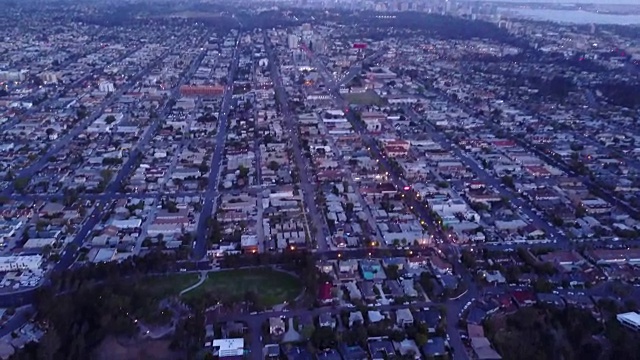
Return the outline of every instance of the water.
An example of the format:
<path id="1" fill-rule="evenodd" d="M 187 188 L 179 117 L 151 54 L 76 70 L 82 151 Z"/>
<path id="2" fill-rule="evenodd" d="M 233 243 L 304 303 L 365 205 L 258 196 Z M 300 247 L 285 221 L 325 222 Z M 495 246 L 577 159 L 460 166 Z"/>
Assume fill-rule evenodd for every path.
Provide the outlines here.
<path id="1" fill-rule="evenodd" d="M 509 14 L 513 14 L 517 17 L 530 19 L 563 23 L 586 24 L 606 24 L 629 25 L 640 25 L 640 15 L 623 15 L 596 13 L 580 10 L 563 10 L 541 9 L 502 9 L 507 11 Z"/>
<path id="2" fill-rule="evenodd" d="M 527 3 L 531 2 L 555 4 L 587 4 L 610 5 L 639 5 L 640 3 L 638 0 L 503 0 L 501 1 L 512 3 Z"/>

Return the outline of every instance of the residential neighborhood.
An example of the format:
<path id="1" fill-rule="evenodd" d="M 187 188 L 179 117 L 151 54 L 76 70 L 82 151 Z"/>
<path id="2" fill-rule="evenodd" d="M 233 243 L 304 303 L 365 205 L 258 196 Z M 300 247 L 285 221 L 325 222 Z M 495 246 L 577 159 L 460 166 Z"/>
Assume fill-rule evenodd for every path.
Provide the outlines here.
<path id="1" fill-rule="evenodd" d="M 640 342 L 640 170 L 638 141 L 640 32 L 636 26 L 534 20 L 517 15 L 524 10 L 572 11 L 634 17 L 638 6 L 502 5 L 447 1 L 384 3 L 378 1 L 265 3 L 103 4 L 8 4 L 0 49 L 0 359 L 83 358 L 161 359 L 251 358 L 256 359 L 558 359 L 633 359 Z"/>

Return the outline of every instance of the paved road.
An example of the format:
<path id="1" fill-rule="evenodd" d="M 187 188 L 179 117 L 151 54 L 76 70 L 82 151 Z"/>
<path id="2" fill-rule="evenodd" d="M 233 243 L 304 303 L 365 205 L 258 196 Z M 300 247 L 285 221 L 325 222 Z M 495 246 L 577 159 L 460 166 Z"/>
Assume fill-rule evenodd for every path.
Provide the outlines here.
<path id="1" fill-rule="evenodd" d="M 77 247 L 81 246 L 87 236 L 100 220 L 103 210 L 103 205 L 115 196 L 122 182 L 130 172 L 134 165 L 137 154 L 152 137 L 159 123 L 169 110 L 166 106 L 168 100 L 158 117 L 150 126 L 144 137 L 138 143 L 136 150 L 132 151 L 127 161 L 109 185 L 103 194 L 96 194 L 97 205 L 81 226 L 71 243 Z M 20 176 L 26 176 L 34 173 L 43 167 L 47 158 L 66 145 L 72 138 L 80 133 L 109 106 L 113 104 L 122 94 L 129 90 L 156 65 L 172 51 L 171 48 L 158 57 L 155 61 L 129 80 L 129 82 L 102 104 L 94 115 L 86 119 L 80 123 L 35 164 L 24 171 Z M 34 288 L 14 293 L 0 294 L 0 307 L 15 307 L 33 302 L 36 289 Z M 75 260 L 76 253 L 70 249 L 62 252 L 59 262 L 54 267 L 53 271 L 59 272 L 69 268 Z M 183 81 L 189 78 L 194 73 L 203 57 L 204 53 L 194 61 L 184 77 Z M 12 331 L 18 328 L 22 323 L 16 321 L 5 325 L 4 329 Z M 172 91 L 170 98 L 177 98 L 179 87 L 183 82 L 181 82 Z"/>
<path id="2" fill-rule="evenodd" d="M 227 78 L 227 87 L 225 91 L 218 119 L 218 127 L 216 135 L 215 149 L 210 164 L 210 172 L 202 210 L 198 220 L 196 239 L 192 254 L 192 258 L 198 260 L 204 258 L 207 250 L 208 236 L 207 226 L 208 220 L 213 214 L 217 202 L 218 192 L 219 178 L 226 137 L 228 122 L 228 115 L 231 103 L 233 92 L 233 83 L 238 64 L 238 49 L 236 43 Z"/>
<path id="3" fill-rule="evenodd" d="M 385 47 L 369 55 L 363 59 L 351 65 L 347 72 L 345 74 L 339 81 L 337 84 L 338 87 L 345 85 L 355 78 L 355 77 L 361 73 L 364 64 L 374 60 L 385 54 L 389 50 Z"/>
<path id="4" fill-rule="evenodd" d="M 469 357 L 461 340 L 457 328 L 458 314 L 465 302 L 477 295 L 478 290 L 471 280 L 471 276 L 455 257 L 455 253 L 450 246 L 444 246 L 445 253 L 454 266 L 455 272 L 461 277 L 461 281 L 469 287 L 469 291 L 455 301 L 446 302 L 448 318 L 447 328 L 450 339 L 450 345 L 454 348 L 453 356 L 454 360 L 467 360 Z M 379 147 L 377 142 L 366 130 L 362 122 L 355 118 L 355 113 L 351 111 L 346 113 L 347 118 L 355 130 L 360 134 L 363 141 L 369 148 L 372 155 L 386 172 L 390 174 L 390 179 L 397 189 L 402 189 L 406 183 L 402 176 L 395 171 Z M 405 192 L 404 200 L 406 204 L 418 217 L 428 225 L 433 234 L 443 240 L 448 238 L 427 210 L 425 205 L 416 199 L 412 192 Z M 323 77 L 327 86 L 334 98 L 337 105 L 341 108 L 346 108 L 349 104 L 344 100 L 339 92 L 339 88 L 334 79 L 329 76 L 325 66 L 311 52 L 307 52 Z"/>
<path id="5" fill-rule="evenodd" d="M 613 205 L 617 206 L 635 218 L 640 220 L 640 210 L 632 207 L 627 203 L 623 201 L 613 192 L 605 188 L 593 181 L 588 177 L 577 173 L 569 167 L 567 163 L 555 158 L 538 147 L 519 137 L 508 134 L 508 137 L 526 150 L 536 155 L 549 164 L 582 181 L 592 193 Z M 474 115 L 479 119 L 483 121 L 485 125 L 495 131 L 504 130 L 500 126 L 484 115 Z M 472 108 L 464 103 L 457 103 L 463 110 L 470 114 L 477 113 Z M 628 161 L 630 166 L 640 168 L 640 163 L 632 159 Z M 446 94 L 439 92 L 438 94 L 446 99 L 450 98 Z"/>
<path id="6" fill-rule="evenodd" d="M 528 203 L 516 193 L 506 188 L 501 181 L 480 166 L 478 162 L 462 151 L 457 147 L 451 146 L 451 142 L 429 122 L 410 109 L 409 114 L 414 122 L 425 125 L 423 128 L 429 135 L 436 142 L 444 149 L 451 152 L 476 174 L 480 181 L 492 187 L 502 196 L 509 199 L 511 204 L 516 207 L 516 210 L 521 212 L 528 216 L 536 227 L 544 231 L 547 235 L 551 235 L 551 239 L 557 239 L 567 243 L 566 237 L 559 233 L 557 229 L 539 216 L 533 211 Z"/>
<path id="7" fill-rule="evenodd" d="M 35 309 L 30 305 L 25 306 L 17 309 L 15 315 L 8 320 L 0 329 L 0 338 L 5 336 L 11 333 L 20 327 L 28 321 L 35 312 Z"/>
<path id="8" fill-rule="evenodd" d="M 82 225 L 72 242 L 75 246 L 80 247 L 83 243 L 87 235 L 93 230 L 100 220 L 105 209 L 104 206 L 107 205 L 120 188 L 123 182 L 129 175 L 137 162 L 137 158 L 141 155 L 141 151 L 153 137 L 159 125 L 170 109 L 167 106 L 171 99 L 176 99 L 179 95 L 179 87 L 189 78 L 194 74 L 203 58 L 205 53 L 201 53 L 192 63 L 190 68 L 180 82 L 172 91 L 170 96 L 156 118 L 145 131 L 144 135 L 130 155 L 127 161 L 119 171 L 103 193 L 98 195 L 96 205 L 91 213 Z M 64 251 L 59 262 L 55 266 L 54 271 L 61 271 L 68 268 L 72 264 L 75 259 L 75 255 L 74 251 Z M 128 89 L 143 76 L 156 64 L 169 54 L 171 51 L 170 49 L 158 58 L 158 60 L 129 82 Z"/>
<path id="9" fill-rule="evenodd" d="M 196 283 L 181 291 L 180 291 L 179 295 L 181 296 L 186 293 L 189 292 L 203 284 L 207 278 L 208 271 L 200 271 L 199 274 L 199 279 Z"/>
<path id="10" fill-rule="evenodd" d="M 328 250 L 330 246 L 326 237 L 325 224 L 323 215 L 318 209 L 315 199 L 315 190 L 310 180 L 309 174 L 306 170 L 305 160 L 302 153 L 299 139 L 297 135 L 298 131 L 297 127 L 295 114 L 292 113 L 288 105 L 286 92 L 282 83 L 282 78 L 279 72 L 278 62 L 271 43 L 265 34 L 265 45 L 269 59 L 271 68 L 271 74 L 275 89 L 277 100 L 280 105 L 283 116 L 285 121 L 285 125 L 291 134 L 290 139 L 295 162 L 299 172 L 301 190 L 303 194 L 304 204 L 308 210 L 308 213 L 315 228 L 315 234 L 311 234 L 314 238 L 320 252 Z"/>

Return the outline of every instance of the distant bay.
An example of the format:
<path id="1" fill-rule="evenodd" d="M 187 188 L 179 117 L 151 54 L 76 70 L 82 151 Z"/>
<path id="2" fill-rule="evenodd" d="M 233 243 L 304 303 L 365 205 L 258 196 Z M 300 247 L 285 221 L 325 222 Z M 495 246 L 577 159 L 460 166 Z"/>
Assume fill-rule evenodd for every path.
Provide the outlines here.
<path id="1" fill-rule="evenodd" d="M 580 10 L 565 10 L 543 9 L 532 9 L 510 8 L 508 9 L 501 9 L 501 12 L 509 17 L 522 18 L 544 21 L 549 21 L 561 23 L 588 24 L 605 24 L 628 25 L 640 25 L 640 15 L 624 15 L 600 13 Z"/>

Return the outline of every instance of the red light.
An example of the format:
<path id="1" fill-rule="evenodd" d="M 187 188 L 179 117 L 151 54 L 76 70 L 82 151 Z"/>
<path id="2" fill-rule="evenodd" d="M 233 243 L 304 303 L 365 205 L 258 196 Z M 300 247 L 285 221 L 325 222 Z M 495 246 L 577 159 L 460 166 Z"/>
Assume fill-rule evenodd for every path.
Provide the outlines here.
<path id="1" fill-rule="evenodd" d="M 411 189 L 411 187 L 409 186 L 404 186 L 404 191 L 407 191 Z"/>

